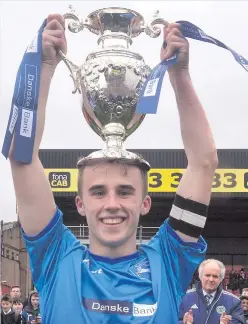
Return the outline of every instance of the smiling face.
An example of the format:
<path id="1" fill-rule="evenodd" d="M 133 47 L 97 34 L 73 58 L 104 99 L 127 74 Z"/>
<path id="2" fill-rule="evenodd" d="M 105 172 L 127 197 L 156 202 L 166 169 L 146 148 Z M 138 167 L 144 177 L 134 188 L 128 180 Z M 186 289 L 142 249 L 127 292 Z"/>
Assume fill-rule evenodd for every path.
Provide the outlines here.
<path id="1" fill-rule="evenodd" d="M 89 228 L 90 236 L 90 250 L 95 254 L 113 257 L 121 256 L 130 254 L 136 252 L 136 233 L 140 215 L 144 215 L 148 213 L 151 206 L 151 199 L 147 194 L 144 198 L 144 185 L 140 169 L 136 166 L 113 163 L 101 163 L 97 165 L 86 166 L 82 175 L 81 190 L 81 196 L 76 197 L 76 205 L 79 213 L 86 216 Z"/>
<path id="2" fill-rule="evenodd" d="M 200 279 L 202 284 L 202 288 L 208 293 L 210 294 L 216 291 L 221 281 L 221 271 L 219 266 L 216 262 L 212 261 L 211 261 L 204 266 Z"/>
<path id="3" fill-rule="evenodd" d="M 243 299 L 242 299 L 241 303 L 242 305 L 243 311 L 247 312 L 248 310 L 248 297 Z"/>

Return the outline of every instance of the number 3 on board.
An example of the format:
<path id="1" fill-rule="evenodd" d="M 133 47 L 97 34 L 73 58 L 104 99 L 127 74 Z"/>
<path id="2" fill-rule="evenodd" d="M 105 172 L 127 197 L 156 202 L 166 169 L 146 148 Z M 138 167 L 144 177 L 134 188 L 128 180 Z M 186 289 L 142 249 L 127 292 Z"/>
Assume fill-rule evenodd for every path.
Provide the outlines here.
<path id="1" fill-rule="evenodd" d="M 162 174 L 157 172 L 153 172 L 149 174 L 149 187 L 152 188 L 158 188 L 162 186 Z"/>

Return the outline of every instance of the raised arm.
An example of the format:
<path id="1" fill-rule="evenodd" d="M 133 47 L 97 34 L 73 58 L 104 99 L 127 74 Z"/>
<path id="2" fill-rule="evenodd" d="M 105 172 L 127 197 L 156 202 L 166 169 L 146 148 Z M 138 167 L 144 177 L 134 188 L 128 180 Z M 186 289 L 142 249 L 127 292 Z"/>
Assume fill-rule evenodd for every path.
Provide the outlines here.
<path id="1" fill-rule="evenodd" d="M 33 236 L 39 233 L 49 222 L 55 213 L 56 207 L 50 185 L 38 156 L 39 149 L 42 138 L 45 122 L 45 113 L 47 100 L 51 81 L 57 65 L 60 60 L 58 53 L 58 48 L 66 53 L 66 43 L 64 31 L 64 20 L 62 15 L 50 15 L 47 19 L 47 24 L 43 32 L 42 42 L 42 49 L 43 49 L 39 99 L 38 102 L 37 125 L 32 162 L 31 164 L 24 164 L 13 161 L 11 149 L 9 156 L 11 167 L 19 214 L 19 218 L 23 229 L 26 234 Z"/>
<path id="2" fill-rule="evenodd" d="M 189 61 L 189 46 L 188 42 L 181 34 L 179 24 L 170 24 L 168 28 L 164 30 L 164 38 L 167 44 L 166 48 L 161 50 L 161 59 L 167 59 L 177 51 L 178 57 L 177 64 L 169 68 L 169 75 L 171 83 L 175 93 L 180 119 L 180 124 L 183 143 L 188 162 L 187 168 L 180 182 L 177 192 L 177 196 L 170 215 L 170 223 L 184 241 L 197 241 L 200 233 L 205 225 L 207 209 L 210 201 L 212 184 L 215 171 L 218 163 L 217 152 L 211 130 L 206 115 L 195 91 L 190 77 L 188 65 Z"/>

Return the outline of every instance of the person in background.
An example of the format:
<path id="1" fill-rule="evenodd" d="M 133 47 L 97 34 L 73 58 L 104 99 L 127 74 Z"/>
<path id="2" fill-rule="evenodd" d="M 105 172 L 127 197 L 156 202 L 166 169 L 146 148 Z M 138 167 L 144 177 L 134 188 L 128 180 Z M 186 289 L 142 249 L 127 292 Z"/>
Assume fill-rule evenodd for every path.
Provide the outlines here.
<path id="1" fill-rule="evenodd" d="M 239 285 L 238 274 L 236 269 L 234 269 L 230 272 L 229 277 L 229 285 L 228 285 L 230 290 L 231 290 L 234 295 L 238 295 L 238 289 Z"/>
<path id="2" fill-rule="evenodd" d="M 248 288 L 244 288 L 242 291 L 242 296 L 248 296 Z"/>
<path id="3" fill-rule="evenodd" d="M 240 297 L 242 308 L 244 312 L 245 324 L 248 324 L 248 294 L 242 294 Z"/>
<path id="4" fill-rule="evenodd" d="M 188 291 L 184 297 L 180 307 L 179 323 L 188 324 L 244 324 L 244 317 L 243 310 L 241 306 L 241 302 L 238 297 L 224 290 L 221 283 L 225 277 L 225 267 L 223 263 L 218 260 L 213 259 L 209 259 L 202 262 L 199 268 L 199 275 L 200 281 L 196 288 Z"/>
<path id="5" fill-rule="evenodd" d="M 19 286 L 17 285 L 13 286 L 12 287 L 10 293 L 11 298 L 13 299 L 15 298 L 19 298 L 20 300 L 21 296 L 21 290 Z"/>
<path id="6" fill-rule="evenodd" d="M 11 295 L 6 294 L 2 296 L 1 301 L 1 324 L 21 324 L 20 320 L 19 322 L 19 318 L 20 317 L 16 318 L 14 310 L 12 308 L 12 300 L 10 296 Z"/>
<path id="7" fill-rule="evenodd" d="M 238 278 L 238 282 L 239 294 L 241 295 L 244 288 L 247 288 L 247 280 L 246 275 L 243 267 L 240 271 Z"/>
<path id="8" fill-rule="evenodd" d="M 13 301 L 15 298 L 20 299 L 22 300 L 23 309 L 24 308 L 28 305 L 28 302 L 29 298 L 22 298 L 21 290 L 19 286 L 17 285 L 11 287 L 10 295 Z"/>
<path id="9" fill-rule="evenodd" d="M 27 313 L 27 323 L 30 324 L 34 324 L 41 323 L 40 311 L 39 296 L 37 292 L 36 291 L 32 291 L 29 297 L 29 305 L 25 307 L 24 311 Z"/>
<path id="10" fill-rule="evenodd" d="M 20 320 L 21 324 L 27 324 L 27 321 L 28 315 L 23 309 L 23 304 L 21 300 L 22 299 L 16 298 L 14 298 L 13 301 L 13 307 L 12 307 L 17 317 L 18 314 L 20 316 Z"/>

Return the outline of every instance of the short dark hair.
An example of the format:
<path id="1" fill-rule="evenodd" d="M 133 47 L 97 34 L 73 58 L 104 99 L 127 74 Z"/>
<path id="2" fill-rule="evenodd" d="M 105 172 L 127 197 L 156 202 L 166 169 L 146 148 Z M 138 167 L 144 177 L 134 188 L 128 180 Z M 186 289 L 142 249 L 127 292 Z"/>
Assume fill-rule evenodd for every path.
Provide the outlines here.
<path id="1" fill-rule="evenodd" d="M 248 300 L 248 296 L 244 295 L 241 295 L 240 298 L 241 301 L 245 299 L 246 300 Z"/>
<path id="2" fill-rule="evenodd" d="M 1 303 L 3 301 L 12 303 L 12 299 L 10 295 L 8 294 L 4 294 L 1 299 Z"/>
<path id="3" fill-rule="evenodd" d="M 20 286 L 16 285 L 15 285 L 11 287 L 11 290 L 12 292 L 13 288 L 19 288 L 21 291 Z"/>
<path id="4" fill-rule="evenodd" d="M 113 158 L 91 159 L 83 159 L 82 157 L 78 160 L 81 161 L 77 164 L 78 170 L 78 180 L 77 184 L 78 190 L 78 194 L 81 198 L 82 196 L 82 190 L 81 192 L 82 184 L 83 172 L 86 167 L 91 166 L 96 166 L 96 167 L 103 163 L 117 164 L 125 166 L 124 167 L 124 172 L 126 175 L 127 171 L 127 167 L 130 166 L 134 166 L 138 168 L 140 170 L 143 183 L 143 193 L 144 197 L 147 195 L 148 191 L 148 171 L 149 171 L 148 167 L 145 163 L 141 163 L 141 159 L 137 158 L 138 159 Z"/>
<path id="5" fill-rule="evenodd" d="M 30 297 L 31 299 L 34 295 L 34 297 L 39 297 L 39 296 L 38 292 L 33 292 L 34 293 L 31 293 Z"/>
<path id="6" fill-rule="evenodd" d="M 13 303 L 14 305 L 23 304 L 22 300 L 19 298 L 13 298 Z"/>

